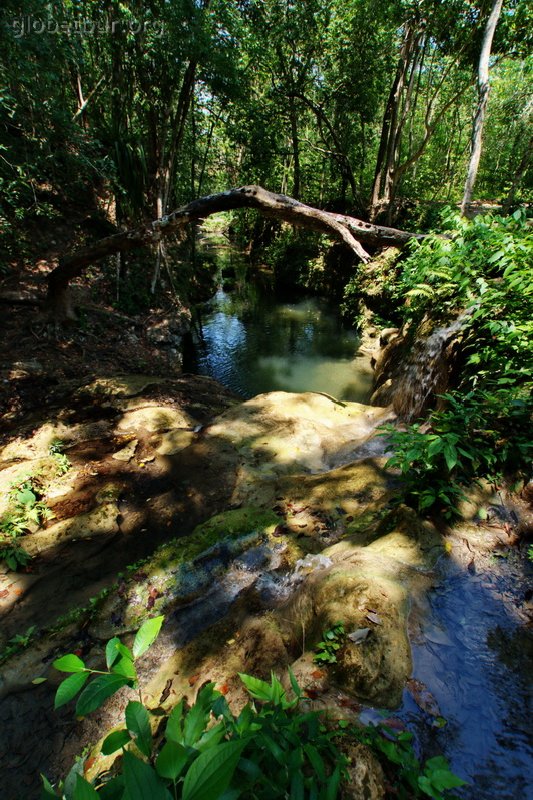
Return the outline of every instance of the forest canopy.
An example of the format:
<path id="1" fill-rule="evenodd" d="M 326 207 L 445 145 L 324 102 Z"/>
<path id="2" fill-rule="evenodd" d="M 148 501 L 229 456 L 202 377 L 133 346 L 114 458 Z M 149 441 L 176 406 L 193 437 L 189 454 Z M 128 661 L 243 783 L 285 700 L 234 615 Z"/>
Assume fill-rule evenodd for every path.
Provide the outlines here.
<path id="1" fill-rule="evenodd" d="M 288 0 L 174 0 L 170 3 L 81 0 L 52 3 L 31 0 L 23 5 L 7 0 L 1 9 L 0 184 L 4 202 L 2 215 L 3 239 L 9 245 L 9 229 L 27 216 L 53 217 L 64 202 L 78 203 L 95 194 L 120 226 L 158 217 L 198 196 L 254 182 L 319 207 L 366 215 L 390 224 L 407 202 L 457 202 L 461 198 L 469 154 L 479 54 L 491 3 L 486 0 L 388 0 L 308 0 L 299 3 Z M 492 42 L 490 62 L 491 90 L 483 139 L 484 144 L 474 198 L 511 204 L 524 198 L 531 185 L 530 141 L 532 60 L 529 53 L 533 11 L 525 0 L 506 0 Z"/>

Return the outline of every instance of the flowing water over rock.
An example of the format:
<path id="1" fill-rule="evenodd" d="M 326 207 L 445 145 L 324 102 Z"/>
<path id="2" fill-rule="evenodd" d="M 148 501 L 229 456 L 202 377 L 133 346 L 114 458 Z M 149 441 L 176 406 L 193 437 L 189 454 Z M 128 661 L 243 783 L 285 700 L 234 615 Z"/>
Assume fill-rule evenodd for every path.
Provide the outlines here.
<path id="1" fill-rule="evenodd" d="M 429 333 L 425 329 L 429 323 L 422 324 L 416 332 L 412 342 L 409 338 L 409 331 L 405 329 L 399 330 L 392 335 L 384 349 L 377 356 L 375 380 L 376 387 L 372 395 L 372 403 L 378 405 L 392 404 L 395 411 L 401 418 L 408 420 L 417 419 L 435 405 L 436 396 L 447 391 L 455 355 L 456 347 L 470 312 L 463 312 L 448 324 L 436 327 Z"/>

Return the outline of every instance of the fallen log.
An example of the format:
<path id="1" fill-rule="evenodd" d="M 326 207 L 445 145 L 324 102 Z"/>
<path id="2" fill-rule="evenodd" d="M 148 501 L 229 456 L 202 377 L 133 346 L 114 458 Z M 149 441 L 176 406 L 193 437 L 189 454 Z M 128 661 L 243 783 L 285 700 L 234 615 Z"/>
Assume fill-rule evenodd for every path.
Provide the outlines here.
<path id="1" fill-rule="evenodd" d="M 423 238 L 423 234 L 416 234 L 365 222 L 353 217 L 324 211 L 304 204 L 288 196 L 272 193 L 259 186 L 250 185 L 203 197 L 158 219 L 137 228 L 109 236 L 63 257 L 48 277 L 48 306 L 60 317 L 72 318 L 74 314 L 68 295 L 68 287 L 71 280 L 81 274 L 85 267 L 109 256 L 158 242 L 168 234 L 215 213 L 244 208 L 254 208 L 265 214 L 289 223 L 317 230 L 342 241 L 365 263 L 371 259 L 362 244 L 402 247 L 411 238 Z"/>

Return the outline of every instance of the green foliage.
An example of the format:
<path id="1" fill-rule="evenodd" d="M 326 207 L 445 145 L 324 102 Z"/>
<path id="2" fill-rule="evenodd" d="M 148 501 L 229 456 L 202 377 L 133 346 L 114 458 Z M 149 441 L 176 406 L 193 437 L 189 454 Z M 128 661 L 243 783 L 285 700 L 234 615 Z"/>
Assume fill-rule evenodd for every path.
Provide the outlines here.
<path id="1" fill-rule="evenodd" d="M 54 440 L 49 447 L 49 453 L 56 465 L 58 475 L 61 476 L 67 473 L 72 466 L 70 461 L 63 451 L 64 449 L 64 443 L 60 440 Z"/>
<path id="2" fill-rule="evenodd" d="M 149 648 L 159 633 L 163 620 L 162 615 L 146 621 L 138 631 L 135 637 L 132 650 L 122 644 L 116 636 L 106 644 L 106 659 L 107 671 L 89 669 L 76 654 L 68 654 L 54 661 L 53 665 L 58 671 L 74 673 L 61 683 L 56 693 L 55 708 L 59 708 L 69 702 L 81 691 L 76 704 L 76 715 L 85 716 L 100 707 L 104 701 L 125 685 L 137 689 L 138 680 L 134 662 Z M 126 720 L 130 731 L 136 732 L 142 744 L 139 748 L 144 753 L 148 739 L 143 707 L 129 703 Z M 91 675 L 93 679 L 86 685 Z"/>
<path id="3" fill-rule="evenodd" d="M 398 292 L 407 296 L 406 318 L 414 326 L 424 318 L 447 320 L 465 307 L 462 338 L 462 369 L 458 387 L 443 396 L 444 409 L 433 413 L 427 424 L 414 423 L 402 432 L 386 425 L 393 451 L 388 465 L 400 469 L 405 482 L 407 496 L 422 511 L 435 507 L 451 517 L 455 514 L 465 486 L 477 478 L 498 482 L 504 475 L 512 473 L 525 476 L 533 453 L 530 425 L 532 411 L 531 344 L 533 333 L 533 286 L 529 277 L 533 256 L 533 235 L 520 210 L 509 219 L 478 217 L 471 223 L 461 222 L 447 239 L 432 237 L 415 246 L 414 252 L 405 263 Z"/>
<path id="4" fill-rule="evenodd" d="M 348 736 L 365 742 L 392 765 L 400 780 L 400 798 L 426 796 L 441 800 L 448 790 L 463 783 L 450 772 L 445 760 L 439 757 L 430 759 L 422 768 L 413 753 L 410 733 L 384 739 L 382 732 L 372 728 L 360 729 L 341 721 L 337 728 L 327 728 L 318 712 L 304 712 L 299 707 L 303 693 L 289 668 L 290 685 L 294 696 L 290 698 L 279 679 L 272 672 L 270 683 L 248 675 L 239 675 L 252 699 L 237 716 L 232 713 L 224 696 L 210 682 L 201 688 L 193 705 L 188 708 L 183 698 L 167 717 L 164 733 L 153 733 L 161 728 L 158 718 L 139 701 L 129 701 L 125 710 L 126 727 L 112 732 L 103 741 L 101 751 L 106 756 L 121 752 L 122 758 L 91 784 L 82 776 L 83 762 L 79 759 L 56 791 L 43 775 L 43 797 L 73 800 L 100 797 L 110 800 L 171 800 L 228 800 L 239 797 L 249 800 L 274 800 L 288 797 L 333 800 L 338 797 L 342 780 L 346 779 L 348 762 L 336 742 Z M 76 654 L 65 655 L 53 663 L 58 670 L 73 673 L 58 687 L 55 706 L 59 708 L 81 691 L 76 708 L 78 714 L 95 710 L 122 685 L 137 686 L 134 659 L 146 651 L 157 635 L 162 623 L 162 616 L 145 623 L 137 632 L 131 651 L 116 636 L 106 644 L 107 672 L 88 669 Z M 132 665 L 134 677 L 126 679 L 118 668 L 124 659 Z M 414 789 L 414 794 L 404 794 L 405 786 Z M 334 636 L 343 634 L 338 624 Z"/>
<path id="5" fill-rule="evenodd" d="M 337 622 L 333 627 L 323 632 L 323 640 L 316 645 L 316 650 L 313 659 L 316 663 L 324 663 L 331 664 L 337 662 L 337 652 L 343 645 L 345 637 L 345 630 L 342 622 Z"/>
<path id="6" fill-rule="evenodd" d="M 39 526 L 47 519 L 51 518 L 52 514 L 46 503 L 39 499 L 40 495 L 40 486 L 37 480 L 30 476 L 16 483 L 9 492 L 10 506 L 8 510 L 0 520 L 0 559 L 4 560 L 9 568 L 14 571 L 20 566 L 26 566 L 31 557 L 18 541 L 20 537 L 28 533 L 32 525 Z"/>
<path id="7" fill-rule="evenodd" d="M 449 790 L 465 785 L 465 781 L 452 773 L 446 759 L 441 756 L 434 757 L 421 764 L 415 753 L 412 743 L 413 735 L 406 731 L 398 732 L 384 724 L 377 726 L 370 725 L 364 728 L 354 728 L 350 731 L 357 739 L 372 749 L 384 764 L 386 772 L 392 772 L 395 779 L 395 795 L 401 800 L 412 800 L 413 798 L 428 797 L 438 800 L 450 797 Z"/>

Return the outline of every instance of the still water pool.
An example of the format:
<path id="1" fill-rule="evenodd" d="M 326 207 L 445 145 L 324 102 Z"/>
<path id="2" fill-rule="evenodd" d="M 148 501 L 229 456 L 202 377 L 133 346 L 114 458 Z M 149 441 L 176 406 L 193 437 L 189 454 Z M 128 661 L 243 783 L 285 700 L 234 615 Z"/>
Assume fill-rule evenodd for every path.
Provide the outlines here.
<path id="1" fill-rule="evenodd" d="M 295 303 L 277 300 L 270 288 L 253 283 L 243 282 L 229 292 L 220 287 L 213 298 L 204 308 L 201 320 L 201 332 L 195 336 L 192 368 L 200 374 L 208 375 L 247 399 L 259 393 L 278 390 L 297 392 L 312 391 L 324 392 L 344 401 L 367 402 L 371 391 L 372 373 L 368 356 L 357 355 L 360 341 L 354 332 L 343 327 L 335 308 L 323 300 L 315 298 L 298 299 Z"/>

